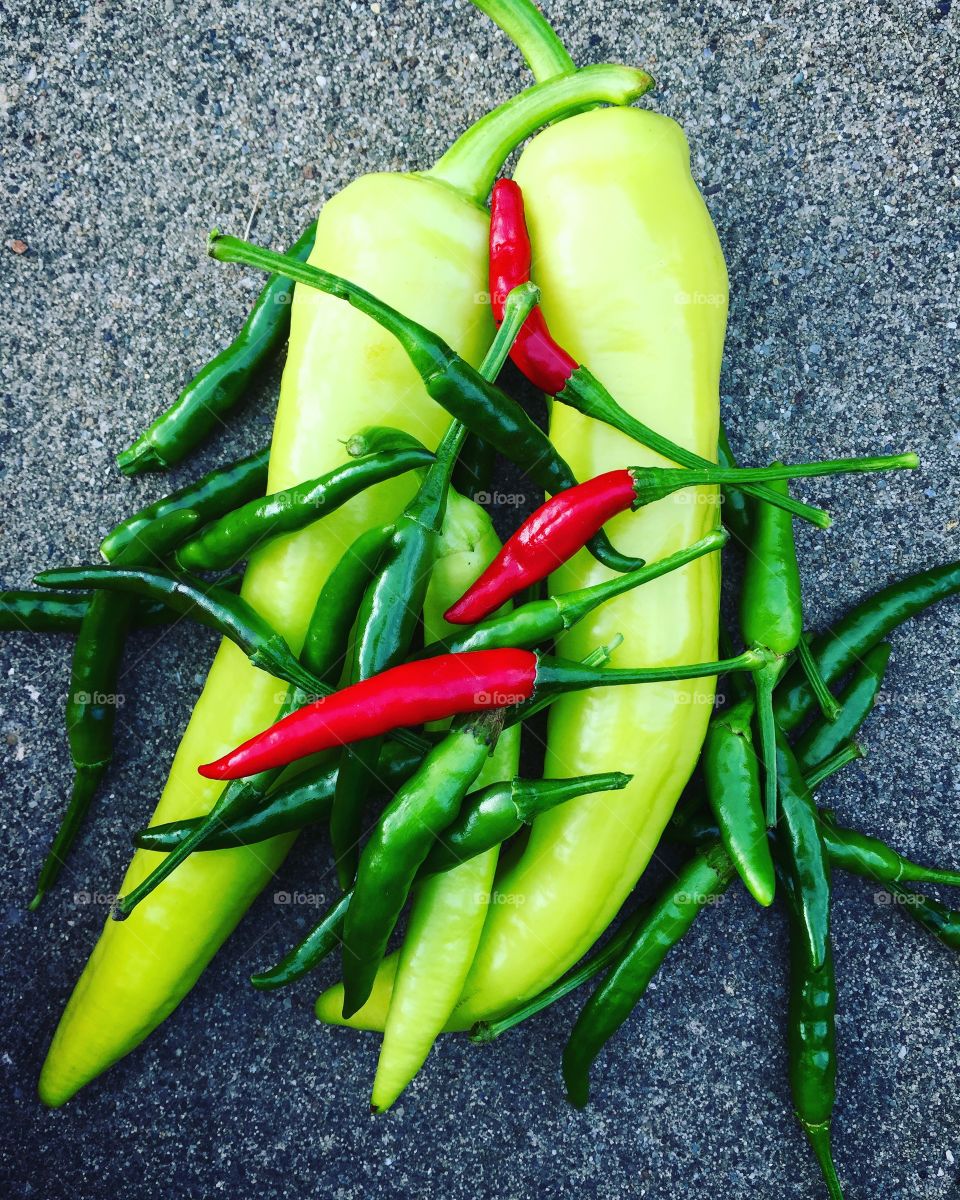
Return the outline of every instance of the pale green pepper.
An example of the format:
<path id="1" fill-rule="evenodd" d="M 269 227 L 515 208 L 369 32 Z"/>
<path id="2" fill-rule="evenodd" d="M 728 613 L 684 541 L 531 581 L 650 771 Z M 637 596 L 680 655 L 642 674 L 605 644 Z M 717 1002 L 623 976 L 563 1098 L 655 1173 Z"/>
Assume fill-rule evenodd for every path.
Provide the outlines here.
<path id="1" fill-rule="evenodd" d="M 494 331 L 485 303 L 488 219 L 482 203 L 501 163 L 514 146 L 542 125 L 591 102 L 625 103 L 650 85 L 643 73 L 611 66 L 584 77 L 566 77 L 520 94 L 468 131 L 429 173 L 362 176 L 327 204 L 320 216 L 311 262 L 354 280 L 439 334 L 470 362 L 478 365 Z M 284 836 L 256 846 L 192 856 L 122 923 L 108 921 L 61 1019 L 41 1074 L 39 1090 L 42 1101 L 56 1107 L 142 1041 L 176 1007 L 285 856 L 293 838 Z M 390 334 L 345 304 L 310 289 L 296 288 L 292 310 L 289 348 L 271 451 L 268 492 L 278 491 L 324 473 L 345 459 L 342 443 L 363 424 L 391 424 L 435 445 L 448 417 L 429 397 L 403 351 Z M 301 643 L 321 585 L 343 550 L 361 531 L 395 516 L 410 496 L 410 482 L 399 479 L 376 486 L 310 529 L 278 539 L 251 558 L 242 594 L 297 650 Z M 152 823 L 170 822 L 210 811 L 222 785 L 200 778 L 195 769 L 271 723 L 285 690 L 274 678 L 251 667 L 239 649 L 224 643 L 218 653 L 176 756 Z M 154 852 L 138 851 L 120 887 L 124 894 L 136 886 L 159 861 Z"/>
<path id="2" fill-rule="evenodd" d="M 728 286 L 724 257 L 706 207 L 690 174 L 688 144 L 678 124 L 650 111 L 620 108 L 588 111 L 542 132 L 523 152 L 515 176 L 523 191 L 534 256 L 532 277 L 541 289 L 543 311 L 555 339 L 602 382 L 627 411 L 683 447 L 715 461 L 719 423 L 719 375 L 726 321 Z M 584 797 L 536 818 L 525 852 L 496 883 L 504 903 L 491 906 L 475 961 L 448 1029 L 460 1029 L 507 1012 L 554 981 L 593 945 L 636 885 L 697 759 L 712 709 L 712 679 L 563 696 L 550 713 L 547 776 L 620 770 L 634 775 L 625 791 Z M 714 555 L 604 605 L 562 638 L 559 652 L 576 659 L 622 630 L 626 637 L 613 666 L 679 663 L 716 657 L 720 568 Z M 654 560 L 693 543 L 718 522 L 717 489 L 703 487 L 673 496 L 611 523 L 610 534 L 620 550 Z M 581 480 L 628 465 L 665 465 L 664 461 L 610 428 L 556 403 L 551 414 L 551 438 Z M 346 1023 L 355 1028 L 384 1028 L 393 965 L 387 959 L 367 1004 Z M 550 577 L 557 593 L 594 584 L 609 574 L 582 552 Z M 317 1017 L 340 1024 L 333 988 L 317 1001 Z"/>

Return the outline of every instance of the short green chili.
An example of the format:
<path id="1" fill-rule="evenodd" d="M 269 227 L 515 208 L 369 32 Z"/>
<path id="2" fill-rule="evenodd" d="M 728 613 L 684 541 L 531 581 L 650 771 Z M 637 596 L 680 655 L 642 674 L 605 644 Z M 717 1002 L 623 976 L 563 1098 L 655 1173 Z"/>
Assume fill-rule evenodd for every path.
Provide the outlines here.
<path id="1" fill-rule="evenodd" d="M 245 396 L 253 375 L 269 362 L 288 335 L 293 285 L 288 279 L 272 274 L 261 291 L 236 339 L 206 365 L 186 386 L 172 405 L 161 414 L 133 444 L 117 456 L 117 464 L 125 474 L 164 469 L 180 462 L 191 453 Z M 299 261 L 306 261 L 313 247 L 316 231 L 314 220 L 290 249 L 288 254 Z"/>

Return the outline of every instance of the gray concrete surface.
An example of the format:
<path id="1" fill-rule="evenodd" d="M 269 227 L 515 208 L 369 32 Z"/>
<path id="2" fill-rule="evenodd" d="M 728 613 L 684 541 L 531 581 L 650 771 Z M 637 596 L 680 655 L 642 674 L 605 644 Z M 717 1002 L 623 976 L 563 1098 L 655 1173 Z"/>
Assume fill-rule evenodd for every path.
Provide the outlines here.
<path id="1" fill-rule="evenodd" d="M 243 978 L 303 929 L 311 913 L 275 906 L 266 893 L 178 1013 L 139 1051 L 56 1114 L 40 1110 L 33 1088 L 49 1035 L 104 916 L 102 905 L 74 903 L 74 893 L 111 893 L 128 855 L 128 831 L 148 816 L 213 647 L 209 636 L 180 626 L 172 636 L 137 635 L 129 653 L 117 766 L 64 884 L 36 916 L 23 908 L 62 805 L 69 766 L 60 719 L 70 647 L 61 639 L 9 635 L 0 640 L 2 898 L 5 909 L 2 1170 L 9 1196 L 495 1197 L 804 1198 L 821 1194 L 811 1158 L 791 1119 L 782 1048 L 784 935 L 780 922 L 732 892 L 680 948 L 598 1070 L 595 1103 L 583 1114 L 566 1108 L 558 1081 L 558 1049 L 576 1007 L 567 1004 L 489 1049 L 446 1039 L 391 1117 L 374 1119 L 365 1110 L 376 1050 L 372 1039 L 314 1026 L 311 986 L 267 997 L 254 994 Z M 122 514 L 169 487 L 166 479 L 121 480 L 111 456 L 176 393 L 187 372 L 229 337 L 257 287 L 255 278 L 205 262 L 202 235 L 213 223 L 240 232 L 256 204 L 255 237 L 270 244 L 290 240 L 317 205 L 359 171 L 427 165 L 469 121 L 528 79 L 506 41 L 464 3 L 445 0 L 314 5 L 183 2 L 41 4 L 0 4 L 3 61 L 2 356 L 4 502 L 0 519 L 0 581 L 22 587 L 41 566 L 93 559 L 98 538 Z M 661 84 L 651 103 L 681 120 L 731 268 L 732 307 L 722 390 L 734 444 L 751 461 L 915 446 L 925 465 L 912 476 L 805 488 L 843 517 L 829 534 L 802 533 L 806 601 L 812 621 L 822 627 L 862 594 L 900 574 L 959 555 L 960 407 L 957 396 L 957 16 L 949 2 L 595 0 L 545 4 L 580 62 L 624 58 L 650 66 Z M 878 903 L 871 888 L 842 877 L 837 883 L 837 959 L 841 996 L 837 1157 L 852 1200 L 957 1198 L 960 968 L 954 956 Z M 865 737 L 871 757 L 829 786 L 838 813 L 920 857 L 957 865 L 960 604 L 949 604 L 897 634 L 890 685 Z M 260 443 L 270 428 L 274 379 L 239 421 L 172 481 Z M 284 867 L 277 887 L 307 890 L 318 845 L 305 841 Z"/>

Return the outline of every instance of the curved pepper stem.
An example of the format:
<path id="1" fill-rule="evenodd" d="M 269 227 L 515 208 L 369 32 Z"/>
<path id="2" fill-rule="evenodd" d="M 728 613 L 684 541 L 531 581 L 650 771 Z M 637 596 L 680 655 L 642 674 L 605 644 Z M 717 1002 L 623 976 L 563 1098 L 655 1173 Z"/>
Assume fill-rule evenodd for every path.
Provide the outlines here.
<path id="1" fill-rule="evenodd" d="M 474 6 L 490 18 L 507 36 L 519 50 L 538 83 L 576 70 L 575 64 L 555 32 L 532 0 L 471 0 Z"/>
<path id="2" fill-rule="evenodd" d="M 466 131 L 423 177 L 449 185 L 479 203 L 484 202 L 503 163 L 515 147 L 544 125 L 593 103 L 625 105 L 645 94 L 654 84 L 653 77 L 639 69 L 607 64 L 587 67 L 529 88 L 487 114 Z"/>
<path id="3" fill-rule="evenodd" d="M 769 665 L 771 658 L 769 652 L 761 649 L 751 649 L 729 659 L 703 663 L 634 668 L 601 668 L 557 658 L 542 656 L 538 658 L 535 687 L 537 695 L 542 691 L 554 693 L 586 689 L 601 686 L 630 686 L 638 684 L 687 680 L 712 676 L 740 670 L 759 672 Z"/>

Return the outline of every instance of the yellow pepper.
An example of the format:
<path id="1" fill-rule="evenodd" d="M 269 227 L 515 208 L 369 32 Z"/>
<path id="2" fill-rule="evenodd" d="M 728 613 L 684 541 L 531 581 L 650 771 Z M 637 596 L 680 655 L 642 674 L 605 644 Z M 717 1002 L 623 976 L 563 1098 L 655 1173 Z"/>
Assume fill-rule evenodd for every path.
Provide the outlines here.
<path id="1" fill-rule="evenodd" d="M 626 409 L 660 432 L 705 457 L 715 458 L 719 419 L 718 386 L 727 307 L 727 279 L 723 256 L 707 210 L 690 175 L 688 145 L 678 124 L 658 114 L 634 109 L 605 109 L 582 114 L 541 133 L 525 150 L 517 168 L 534 250 L 533 277 L 541 288 L 543 309 L 555 338 L 599 378 Z M 580 798 L 537 818 L 524 854 L 496 883 L 506 902 L 491 907 L 474 964 L 448 1028 L 464 1029 L 478 1019 L 499 1016 L 552 982 L 587 950 L 605 929 L 642 873 L 699 754 L 712 704 L 712 680 L 618 688 L 563 696 L 551 710 L 546 774 L 559 776 L 620 769 L 635 776 L 625 791 Z M 719 591 L 719 563 L 712 555 L 604 605 L 564 637 L 560 652 L 574 660 L 622 632 L 625 640 L 612 665 L 668 664 L 708 660 L 716 656 Z M 698 540 L 717 520 L 716 489 L 700 488 L 681 492 L 612 523 L 611 536 L 624 551 L 654 560 Z M 623 466 L 664 462 L 608 427 L 555 403 L 550 436 L 581 479 Z M 587 586 L 608 574 L 584 553 L 553 575 L 550 586 L 557 592 Z M 369 1002 L 348 1023 L 357 1028 L 382 1028 L 389 997 L 389 960 Z M 336 987 L 317 1000 L 317 1017 L 339 1023 Z"/>
<path id="2" fill-rule="evenodd" d="M 428 173 L 364 175 L 327 204 L 320 216 L 311 262 L 354 280 L 441 335 L 470 362 L 479 363 L 494 331 L 485 306 L 488 218 L 481 204 L 501 163 L 513 147 L 541 125 L 591 102 L 624 103 L 644 89 L 641 73 L 611 67 L 584 78 L 567 77 L 528 90 L 479 122 Z M 42 1101 L 56 1107 L 142 1041 L 177 1006 L 279 864 L 293 840 L 287 836 L 249 848 L 192 855 L 123 923 L 108 921 L 60 1021 L 41 1074 L 39 1091 Z M 433 445 L 447 422 L 393 337 L 347 305 L 310 289 L 295 289 L 289 347 L 271 453 L 268 492 L 277 491 L 323 473 L 344 460 L 340 442 L 364 424 L 393 424 Z M 297 649 L 300 645 L 320 587 L 339 556 L 359 532 L 398 513 L 409 496 L 410 481 L 395 480 L 371 489 L 313 528 L 274 542 L 252 558 L 242 593 Z M 225 643 L 219 650 L 172 767 L 152 823 L 178 820 L 209 812 L 221 786 L 201 778 L 195 770 L 272 722 L 284 687 L 251 666 L 236 647 Z M 120 888 L 124 894 L 136 886 L 159 861 L 153 852 L 137 851 Z"/>
<path id="3" fill-rule="evenodd" d="M 449 871 L 427 879 L 418 889 L 398 961 L 371 1100 L 372 1107 L 380 1112 L 388 1108 L 416 1075 L 456 1006 L 482 932 L 500 848 L 494 848 Z M 441 615 L 479 575 L 501 547 L 488 515 L 469 499 L 451 491 L 438 555 L 424 607 L 424 636 L 427 643 L 449 636 L 453 629 Z M 471 791 L 516 775 L 519 761 L 520 727 L 505 729 Z"/>

